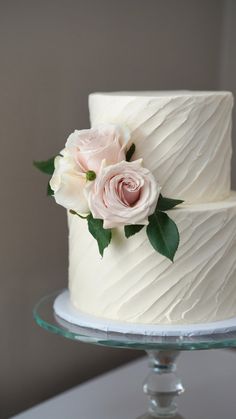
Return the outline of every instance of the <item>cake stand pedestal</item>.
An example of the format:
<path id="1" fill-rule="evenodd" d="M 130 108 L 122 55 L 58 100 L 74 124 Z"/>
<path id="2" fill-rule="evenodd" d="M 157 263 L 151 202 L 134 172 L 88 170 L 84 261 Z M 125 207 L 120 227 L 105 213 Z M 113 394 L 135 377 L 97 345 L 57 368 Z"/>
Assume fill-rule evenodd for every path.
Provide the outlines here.
<path id="1" fill-rule="evenodd" d="M 33 312 L 36 323 L 40 326 L 49 331 L 80 342 L 91 343 L 110 347 L 145 350 L 148 356 L 150 369 L 143 386 L 144 393 L 148 396 L 148 413 L 137 419 L 166 418 L 185 419 L 178 415 L 176 401 L 177 397 L 183 393 L 184 388 L 176 372 L 176 361 L 180 352 L 186 350 L 197 350 L 236 347 L 236 319 L 231 320 L 228 324 L 226 321 L 223 329 L 221 321 L 219 324 L 215 323 L 215 327 L 210 331 L 206 324 L 202 331 L 199 327 L 194 329 L 190 332 L 184 327 L 185 332 L 177 335 L 176 332 L 180 327 L 157 327 L 155 332 L 155 326 L 148 334 L 141 331 L 137 332 L 137 328 L 134 327 L 134 333 L 132 333 L 132 325 L 124 325 L 124 329 L 122 333 L 122 327 L 119 323 L 113 322 L 108 324 L 106 330 L 104 321 L 98 327 L 96 319 L 91 316 L 82 316 L 81 325 L 69 322 L 60 317 L 55 313 L 54 306 L 55 300 L 65 293 L 60 291 L 45 297 L 38 302 L 35 307 Z M 65 314 L 71 307 L 64 306 Z"/>

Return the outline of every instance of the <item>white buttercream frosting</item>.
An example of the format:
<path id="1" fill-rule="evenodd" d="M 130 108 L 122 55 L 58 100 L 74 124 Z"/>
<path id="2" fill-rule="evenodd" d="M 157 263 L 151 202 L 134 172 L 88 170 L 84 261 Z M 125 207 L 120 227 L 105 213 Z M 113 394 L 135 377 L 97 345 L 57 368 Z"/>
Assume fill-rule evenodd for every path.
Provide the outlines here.
<path id="1" fill-rule="evenodd" d="M 180 234 L 180 244 L 173 263 L 155 251 L 149 242 L 144 229 L 127 240 L 122 229 L 114 229 L 112 241 L 104 253 L 103 260 L 99 255 L 97 243 L 88 231 L 87 222 L 69 214 L 69 286 L 71 299 L 74 306 L 83 311 L 100 317 L 136 323 L 167 324 L 187 324 L 217 321 L 236 316 L 236 193 L 230 193 L 231 128 L 232 94 L 228 92 L 182 92 L 146 92 L 98 93 L 90 95 L 89 103 L 92 126 L 109 123 L 117 124 L 130 129 L 132 140 L 136 146 L 134 158 L 143 158 L 143 163 L 153 174 L 162 187 L 162 195 L 174 198 L 185 199 L 185 204 L 173 210 L 169 214 L 177 224 Z"/>
<path id="2" fill-rule="evenodd" d="M 134 158 L 143 158 L 144 166 L 151 170 L 160 184 L 164 195 L 183 199 L 188 202 L 209 202 L 225 199 L 230 193 L 231 128 L 231 114 L 233 99 L 231 92 L 220 92 L 168 91 L 166 92 L 132 92 L 94 93 L 89 96 L 89 105 L 91 122 L 92 126 L 108 123 L 113 123 L 126 126 L 130 129 L 133 141 L 136 145 L 136 150 Z"/>
<path id="3" fill-rule="evenodd" d="M 88 232 L 87 223 L 75 216 L 69 214 L 69 284 L 71 299 L 74 305 L 82 311 L 98 316 L 124 321 L 145 323 L 168 324 L 207 322 L 224 319 L 236 316 L 236 234 L 236 193 L 233 193 L 228 199 L 222 202 L 193 205 L 184 205 L 168 214 L 174 219 L 178 226 L 181 238 L 180 245 L 173 263 L 154 251 L 149 242 L 144 229 L 129 239 L 125 238 L 122 230 L 115 231 L 113 239 L 110 245 L 105 251 L 103 259 L 99 255 L 96 241 Z"/>

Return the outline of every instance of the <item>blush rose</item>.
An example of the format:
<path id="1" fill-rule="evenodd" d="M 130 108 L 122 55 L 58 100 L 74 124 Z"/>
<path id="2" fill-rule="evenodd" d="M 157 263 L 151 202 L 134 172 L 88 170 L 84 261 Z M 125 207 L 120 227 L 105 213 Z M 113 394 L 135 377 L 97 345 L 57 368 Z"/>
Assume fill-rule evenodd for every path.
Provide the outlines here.
<path id="1" fill-rule="evenodd" d="M 110 165 L 102 167 L 94 183 L 88 191 L 88 200 L 90 209 L 94 218 L 105 220 L 103 224 L 104 228 L 113 228 L 133 224 L 148 224 L 148 216 L 154 213 L 161 188 L 150 171 L 142 166 L 142 159 L 140 159 L 132 162 L 123 161 L 114 165 Z"/>
<path id="2" fill-rule="evenodd" d="M 69 137 L 66 143 L 66 147 L 72 155 L 82 172 L 93 171 L 98 174 L 102 162 L 105 158 L 107 164 L 111 165 L 116 163 L 125 159 L 125 148 L 130 138 L 130 135 L 128 130 L 115 125 L 105 125 L 100 127 L 83 130 L 75 130 Z"/>

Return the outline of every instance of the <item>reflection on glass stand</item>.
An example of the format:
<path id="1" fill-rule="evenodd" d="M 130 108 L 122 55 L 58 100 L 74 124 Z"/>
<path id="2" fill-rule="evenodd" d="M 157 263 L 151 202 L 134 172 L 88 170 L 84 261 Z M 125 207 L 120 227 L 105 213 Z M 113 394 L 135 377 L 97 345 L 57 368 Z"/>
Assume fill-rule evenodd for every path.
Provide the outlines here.
<path id="1" fill-rule="evenodd" d="M 106 332 L 87 327 L 77 326 L 63 320 L 54 314 L 53 305 L 55 299 L 61 292 L 57 292 L 52 295 L 44 297 L 34 308 L 34 318 L 37 324 L 47 330 L 65 337 L 82 342 L 89 343 L 111 347 L 121 348 L 138 349 L 144 350 L 148 353 L 150 371 L 144 383 L 143 389 L 148 398 L 148 413 L 137 419 L 166 418 L 185 419 L 177 413 L 176 398 L 183 393 L 184 388 L 176 373 L 176 360 L 181 350 L 192 350 L 234 347 L 236 346 L 236 330 L 223 333 L 204 335 L 178 336 L 149 336 L 141 334 L 132 334 L 113 332 Z"/>

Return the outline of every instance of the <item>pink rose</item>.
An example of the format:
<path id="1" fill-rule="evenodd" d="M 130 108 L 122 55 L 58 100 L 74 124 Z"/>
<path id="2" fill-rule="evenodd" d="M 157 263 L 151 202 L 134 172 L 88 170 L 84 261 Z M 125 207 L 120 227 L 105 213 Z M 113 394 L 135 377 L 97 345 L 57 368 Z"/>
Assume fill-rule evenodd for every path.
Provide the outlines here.
<path id="1" fill-rule="evenodd" d="M 113 165 L 102 167 L 94 183 L 91 187 L 88 193 L 88 200 L 90 209 L 94 218 L 104 219 L 104 228 L 109 228 L 118 227 L 131 224 L 148 224 L 148 216 L 154 213 L 157 202 L 160 192 L 160 187 L 151 172 L 142 166 L 142 159 L 131 162 L 123 161 Z"/>
<path id="2" fill-rule="evenodd" d="M 69 136 L 66 143 L 66 147 L 72 154 L 81 171 L 86 172 L 91 170 L 98 174 L 102 160 L 105 159 L 107 164 L 114 164 L 125 159 L 125 147 L 130 137 L 129 132 L 115 125 L 105 125 L 100 127 L 77 131 L 77 130 Z"/>

